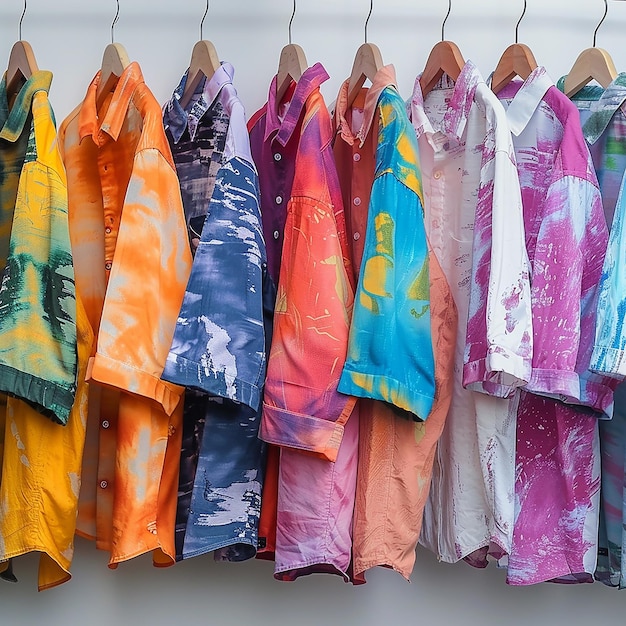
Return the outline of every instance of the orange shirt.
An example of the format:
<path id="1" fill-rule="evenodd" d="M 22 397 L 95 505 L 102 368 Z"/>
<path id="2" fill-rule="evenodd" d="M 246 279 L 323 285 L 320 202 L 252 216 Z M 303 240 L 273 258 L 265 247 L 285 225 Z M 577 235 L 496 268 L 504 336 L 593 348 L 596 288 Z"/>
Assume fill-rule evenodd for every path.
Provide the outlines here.
<path id="1" fill-rule="evenodd" d="M 107 94 L 102 104 L 95 102 L 100 73 L 91 82 L 84 101 L 64 121 L 58 133 L 68 178 L 70 234 L 76 271 L 76 285 L 95 335 L 87 376 L 90 383 L 89 410 L 77 533 L 96 539 L 98 548 L 110 551 L 110 566 L 154 549 L 155 564 L 163 565 L 175 562 L 174 529 L 180 445 L 183 388 L 160 380 L 192 263 L 178 181 L 162 124 L 160 106 L 145 84 L 139 66 L 132 62 L 121 76 L 113 94 Z"/>

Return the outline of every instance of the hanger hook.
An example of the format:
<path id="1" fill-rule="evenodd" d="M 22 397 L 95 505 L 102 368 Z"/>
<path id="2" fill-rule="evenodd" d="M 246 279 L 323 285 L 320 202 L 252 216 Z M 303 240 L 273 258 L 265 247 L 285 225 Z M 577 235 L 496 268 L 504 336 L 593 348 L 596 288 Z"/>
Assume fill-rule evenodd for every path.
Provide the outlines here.
<path id="1" fill-rule="evenodd" d="M 364 27 L 364 42 L 367 43 L 367 34 L 368 24 L 373 11 L 373 0 L 370 0 L 370 7 L 369 12 L 366 19 Z"/>
<path id="2" fill-rule="evenodd" d="M 449 16 L 451 12 L 452 2 L 452 0 L 448 0 L 448 10 L 446 14 L 442 23 L 441 30 L 441 40 L 444 41 L 445 39 L 445 26 Z"/>
<path id="3" fill-rule="evenodd" d="M 203 40 L 203 25 L 209 10 L 209 0 L 206 0 L 206 8 L 200 23 L 200 40 Z"/>
<path id="4" fill-rule="evenodd" d="M 111 27 L 111 42 L 114 43 L 114 32 L 115 26 L 119 19 L 120 8 L 119 1 L 120 0 L 116 0 L 117 8 L 116 13 L 112 22 Z"/>
<path id="5" fill-rule="evenodd" d="M 293 0 L 293 10 L 289 21 L 288 30 L 288 40 L 289 44 L 292 44 L 292 25 L 296 12 L 296 0 Z"/>
<path id="6" fill-rule="evenodd" d="M 19 21 L 18 32 L 18 40 L 22 41 L 22 24 L 27 8 L 27 0 L 24 0 L 23 12 L 22 13 Z"/>
<path id="7" fill-rule="evenodd" d="M 527 8 L 527 0 L 524 0 L 523 11 L 516 25 L 515 30 L 515 42 L 517 45 L 518 41 L 518 35 L 519 27 L 525 15 Z"/>
<path id="8" fill-rule="evenodd" d="M 604 0 L 605 8 L 604 14 L 594 31 L 593 38 L 593 46 L 595 49 L 596 45 L 596 39 L 598 31 L 606 18 L 608 11 L 608 0 Z"/>

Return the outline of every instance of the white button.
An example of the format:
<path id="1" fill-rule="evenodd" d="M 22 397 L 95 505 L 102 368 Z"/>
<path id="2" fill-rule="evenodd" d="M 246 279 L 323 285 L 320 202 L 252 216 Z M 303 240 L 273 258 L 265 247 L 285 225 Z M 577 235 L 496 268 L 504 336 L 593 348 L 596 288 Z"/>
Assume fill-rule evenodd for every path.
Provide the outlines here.
<path id="1" fill-rule="evenodd" d="M 274 156 L 275 161 L 280 161 L 282 159 L 282 155 L 279 153 L 275 153 Z"/>
<path id="2" fill-rule="evenodd" d="M 434 171 L 433 177 L 437 180 L 441 179 L 442 173 L 441 171 L 436 171 L 435 173 Z"/>
<path id="3" fill-rule="evenodd" d="M 273 236 L 276 241 L 278 239 L 280 235 L 279 231 L 275 230 L 277 231 L 274 231 Z"/>
<path id="4" fill-rule="evenodd" d="M 111 228 L 110 227 L 106 227 L 105 229 L 105 233 L 108 234 L 112 233 L 111 232 Z"/>
<path id="5" fill-rule="evenodd" d="M 353 236 L 353 238 L 356 242 L 357 241 L 360 239 L 360 233 L 356 232 L 355 232 Z"/>
<path id="6" fill-rule="evenodd" d="M 360 197 L 355 197 L 353 201 L 353 202 L 355 206 L 359 206 L 361 204 L 361 200 Z"/>
<path id="7" fill-rule="evenodd" d="M 106 489 L 108 486 L 108 482 L 106 480 L 102 480 L 101 482 L 100 480 L 100 486 L 102 489 Z"/>
<path id="8" fill-rule="evenodd" d="M 110 261 L 107 261 L 105 264 L 105 268 L 107 271 L 111 270 L 112 264 Z"/>
<path id="9" fill-rule="evenodd" d="M 101 425 L 103 429 L 108 429 L 110 426 L 110 422 L 107 420 L 103 420 Z"/>
<path id="10" fill-rule="evenodd" d="M 281 196 L 277 196 L 275 199 L 276 204 L 281 205 L 283 201 L 283 198 Z"/>
<path id="11" fill-rule="evenodd" d="M 353 160 L 356 162 L 360 161 L 361 157 L 362 156 L 358 153 L 355 153 L 353 156 Z"/>

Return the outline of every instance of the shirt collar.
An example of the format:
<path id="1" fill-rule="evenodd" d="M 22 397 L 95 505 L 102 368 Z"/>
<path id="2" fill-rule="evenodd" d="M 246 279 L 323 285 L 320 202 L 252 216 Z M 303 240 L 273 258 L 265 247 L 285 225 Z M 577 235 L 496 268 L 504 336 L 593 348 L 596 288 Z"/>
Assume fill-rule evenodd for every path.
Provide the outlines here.
<path id="1" fill-rule="evenodd" d="M 141 70 L 137 62 L 131 62 L 125 69 L 120 77 L 116 86 L 109 106 L 101 126 L 99 122 L 96 98 L 96 93 L 101 77 L 100 70 L 96 75 L 89 86 L 79 114 L 79 134 L 81 142 L 86 136 L 92 136 L 95 141 L 100 132 L 107 133 L 113 140 L 117 140 L 127 113 L 129 104 L 136 87 L 144 81 Z"/>
<path id="2" fill-rule="evenodd" d="M 472 106 L 477 85 L 485 80 L 478 69 L 469 59 L 465 64 L 454 86 L 452 96 L 442 122 L 441 132 L 456 138 L 460 142 Z M 411 104 L 411 117 L 418 137 L 425 133 L 434 133 L 433 127 L 424 110 L 424 99 L 419 82 L 421 75 L 416 78 Z"/>
<path id="3" fill-rule="evenodd" d="M 626 73 L 620 73 L 604 91 L 600 97 L 592 113 L 583 126 L 583 131 L 586 141 L 590 144 L 595 143 L 604 132 L 609 124 L 616 111 L 623 105 L 626 100 Z"/>
<path id="4" fill-rule="evenodd" d="M 308 97 L 324 82 L 330 78 L 321 63 L 316 63 L 305 71 L 297 82 L 288 109 L 281 123 L 279 116 L 279 107 L 281 103 L 276 100 L 277 86 L 277 76 L 274 76 L 269 89 L 264 140 L 267 141 L 273 133 L 277 131 L 276 137 L 280 144 L 285 146 L 288 142 L 297 125 Z"/>
<path id="5" fill-rule="evenodd" d="M 365 98 L 363 120 L 361 127 L 355 137 L 346 118 L 348 107 L 348 94 L 349 78 L 344 82 L 341 87 L 337 98 L 335 110 L 335 124 L 338 131 L 346 142 L 351 145 L 358 139 L 361 147 L 363 146 L 371 127 L 380 95 L 385 88 L 391 86 L 396 87 L 396 76 L 394 66 L 390 64 L 379 69 L 374 77 L 371 87 L 368 90 Z"/>
<path id="6" fill-rule="evenodd" d="M 0 83 L 0 138 L 14 143 L 20 136 L 24 128 L 25 123 L 31 110 L 32 98 L 36 92 L 42 90 L 48 92 L 52 81 L 52 73 L 44 70 L 38 70 L 30 76 L 21 88 L 13 105 L 9 112 L 7 93 L 6 72 Z"/>
<path id="7" fill-rule="evenodd" d="M 516 136 L 519 136 L 528 124 L 547 92 L 554 84 L 543 66 L 537 66 L 521 84 L 510 83 L 502 91 L 500 96 L 506 98 L 508 93 L 507 88 L 513 89 L 517 89 L 506 111 L 507 118 L 511 132 Z"/>
<path id="8" fill-rule="evenodd" d="M 234 76 L 234 69 L 231 64 L 223 62 L 211 77 L 200 82 L 197 87 L 194 95 L 198 94 L 199 98 L 194 98 L 188 103 L 187 108 L 183 108 L 180 103 L 188 77 L 188 69 L 182 78 L 172 97 L 164 107 L 164 126 L 170 130 L 175 143 L 179 142 L 187 126 L 193 142 L 200 120 L 211 107 L 220 93 L 224 85 L 232 83 Z"/>

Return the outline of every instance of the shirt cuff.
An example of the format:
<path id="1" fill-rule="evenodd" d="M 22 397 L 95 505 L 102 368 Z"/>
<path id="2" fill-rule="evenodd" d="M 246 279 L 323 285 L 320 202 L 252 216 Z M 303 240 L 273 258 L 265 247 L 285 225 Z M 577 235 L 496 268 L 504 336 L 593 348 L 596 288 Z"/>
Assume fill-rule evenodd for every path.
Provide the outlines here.
<path id="1" fill-rule="evenodd" d="M 626 352 L 622 349 L 595 345 L 593 350 L 590 369 L 594 372 L 620 380 L 623 380 L 626 376 Z"/>
<path id="2" fill-rule="evenodd" d="M 86 381 L 92 380 L 119 389 L 155 400 L 161 405 L 168 416 L 173 413 L 178 404 L 184 388 L 163 381 L 157 376 L 131 367 L 127 364 L 96 353 L 96 357 L 90 357 L 87 370 Z"/>
<path id="3" fill-rule="evenodd" d="M 67 425 L 75 397 L 75 389 L 65 388 L 50 381 L 44 380 L 34 375 L 20 371 L 7 365 L 0 365 L 0 390 L 8 393 L 26 402 L 47 417 L 62 425 Z"/>
<path id="4" fill-rule="evenodd" d="M 502 398 L 508 398 L 512 396 L 517 388 L 522 387 L 531 380 L 531 366 L 530 359 L 523 357 L 503 348 L 498 348 L 497 350 L 491 351 L 484 358 L 465 363 L 463 369 L 463 388 Z"/>
<path id="5" fill-rule="evenodd" d="M 177 385 L 200 390 L 212 395 L 232 400 L 247 405 L 256 412 L 259 408 L 261 397 L 261 389 L 254 383 L 249 382 L 237 377 L 233 377 L 220 370 L 204 366 L 170 351 L 168 355 L 161 379 Z"/>
<path id="6" fill-rule="evenodd" d="M 259 437 L 265 442 L 277 445 L 314 453 L 318 456 L 332 462 L 336 462 L 339 447 L 343 438 L 344 428 L 343 423 L 326 420 L 316 417 L 302 414 L 275 406 L 270 405 L 264 402 Z M 345 407 L 349 416 L 357 399 L 352 397 Z"/>
<path id="7" fill-rule="evenodd" d="M 434 381 L 423 379 L 425 389 L 428 385 L 428 393 L 423 393 L 418 390 L 413 389 L 392 378 L 385 376 L 360 372 L 350 369 L 349 365 L 345 365 L 337 389 L 341 393 L 353 396 L 380 400 L 411 413 L 414 421 L 425 421 L 430 413 L 434 402 L 435 392 Z"/>

